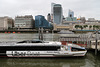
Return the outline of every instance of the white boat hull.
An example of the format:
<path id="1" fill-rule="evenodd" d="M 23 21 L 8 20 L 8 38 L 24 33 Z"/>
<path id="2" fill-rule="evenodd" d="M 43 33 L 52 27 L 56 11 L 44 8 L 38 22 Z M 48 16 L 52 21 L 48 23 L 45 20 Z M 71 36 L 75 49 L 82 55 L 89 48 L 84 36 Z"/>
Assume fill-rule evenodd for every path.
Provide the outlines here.
<path id="1" fill-rule="evenodd" d="M 85 55 L 87 51 L 79 51 L 73 52 L 69 51 L 71 52 L 67 51 L 6 51 L 7 57 L 61 57 L 74 56 L 84 56 Z"/>

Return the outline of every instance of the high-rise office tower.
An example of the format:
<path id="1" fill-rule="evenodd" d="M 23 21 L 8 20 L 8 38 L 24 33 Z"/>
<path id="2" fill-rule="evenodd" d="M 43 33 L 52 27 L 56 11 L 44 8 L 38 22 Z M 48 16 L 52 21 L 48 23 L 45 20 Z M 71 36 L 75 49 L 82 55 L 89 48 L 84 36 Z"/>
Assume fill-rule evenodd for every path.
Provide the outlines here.
<path id="1" fill-rule="evenodd" d="M 56 3 L 51 3 L 51 14 L 53 14 L 53 8 L 55 4 Z"/>
<path id="2" fill-rule="evenodd" d="M 51 21 L 52 19 L 53 23 L 60 24 L 62 23 L 63 15 L 62 8 L 63 7 L 59 4 L 52 3 L 51 6 Z"/>
<path id="3" fill-rule="evenodd" d="M 78 18 L 74 17 L 74 12 L 71 10 L 69 10 L 68 14 L 68 18 L 67 16 L 65 20 L 68 21 L 77 21 L 77 19 Z"/>
<path id="4" fill-rule="evenodd" d="M 56 3 L 51 3 L 51 21 L 53 24 L 53 8 L 55 4 Z"/>
<path id="5" fill-rule="evenodd" d="M 74 16 L 74 12 L 71 10 L 69 10 L 68 14 L 68 18 L 69 17 L 73 18 Z"/>

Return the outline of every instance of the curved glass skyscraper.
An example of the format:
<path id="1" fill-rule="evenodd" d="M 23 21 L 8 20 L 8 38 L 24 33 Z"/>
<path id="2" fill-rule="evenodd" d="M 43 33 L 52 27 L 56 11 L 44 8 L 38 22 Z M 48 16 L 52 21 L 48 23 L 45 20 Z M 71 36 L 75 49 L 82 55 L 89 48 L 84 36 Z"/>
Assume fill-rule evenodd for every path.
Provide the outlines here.
<path id="1" fill-rule="evenodd" d="M 62 17 L 63 19 L 62 10 L 62 6 L 59 4 L 53 4 L 55 3 L 51 4 L 51 8 L 52 6 L 51 11 L 53 19 L 53 23 L 60 24 L 62 23 Z"/>

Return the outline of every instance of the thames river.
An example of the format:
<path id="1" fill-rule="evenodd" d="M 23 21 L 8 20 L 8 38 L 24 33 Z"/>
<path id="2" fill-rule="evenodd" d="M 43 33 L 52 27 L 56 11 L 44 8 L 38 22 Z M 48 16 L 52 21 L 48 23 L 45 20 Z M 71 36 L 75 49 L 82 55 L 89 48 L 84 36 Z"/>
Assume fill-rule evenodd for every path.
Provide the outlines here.
<path id="1" fill-rule="evenodd" d="M 75 57 L 61 58 L 0 58 L 0 67 L 23 67 L 21 66 L 26 67 L 100 67 L 100 55 L 96 56 L 95 56 L 93 52 L 88 52 L 85 57 Z M 27 34 L 23 33 L 16 34 L 16 33 L 14 34 L 10 33 L 12 34 L 0 33 L 0 42 L 9 41 L 20 41 L 27 40 L 38 39 L 38 34 L 34 33 L 25 33 Z M 43 35 L 45 41 L 59 41 L 59 37 L 62 35 L 58 34 L 50 34 L 48 33 Z"/>

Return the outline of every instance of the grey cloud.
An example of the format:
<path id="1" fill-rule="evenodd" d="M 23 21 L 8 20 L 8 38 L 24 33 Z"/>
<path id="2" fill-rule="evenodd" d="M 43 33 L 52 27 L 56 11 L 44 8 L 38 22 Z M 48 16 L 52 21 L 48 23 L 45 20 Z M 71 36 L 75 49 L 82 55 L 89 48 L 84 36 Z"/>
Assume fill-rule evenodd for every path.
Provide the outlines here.
<path id="1" fill-rule="evenodd" d="M 30 14 L 34 16 L 38 15 L 39 14 L 46 16 L 47 14 L 51 12 L 51 4 L 52 2 L 57 3 L 58 3 L 62 4 L 63 8 L 63 13 L 66 18 L 68 11 L 68 9 L 72 9 L 75 13 L 75 14 L 77 17 L 80 16 L 85 16 L 86 18 L 91 17 L 93 17 L 97 19 L 100 19 L 99 14 L 100 16 L 99 11 L 100 13 L 100 7 L 99 9 L 100 3 L 99 5 L 100 1 L 100 0 L 0 0 L 0 16 L 4 16 L 7 15 L 13 17 L 13 18 L 18 15 L 23 15 Z"/>

